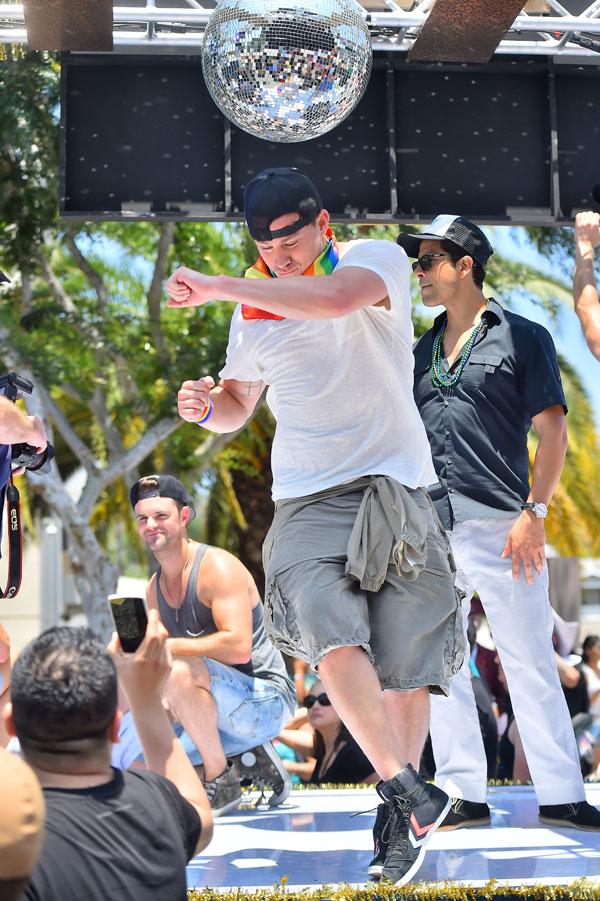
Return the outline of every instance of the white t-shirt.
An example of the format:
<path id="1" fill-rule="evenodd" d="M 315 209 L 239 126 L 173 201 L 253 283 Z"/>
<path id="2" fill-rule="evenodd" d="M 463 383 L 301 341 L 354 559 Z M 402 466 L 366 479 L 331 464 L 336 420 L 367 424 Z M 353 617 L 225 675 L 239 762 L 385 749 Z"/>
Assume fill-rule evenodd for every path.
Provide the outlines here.
<path id="1" fill-rule="evenodd" d="M 337 319 L 305 321 L 243 320 L 239 304 L 232 319 L 225 367 L 220 371 L 220 378 L 244 381 L 261 381 L 268 385 L 267 402 L 277 421 L 272 451 L 273 500 L 304 496 L 369 475 L 388 475 L 409 488 L 424 487 L 437 481 L 427 436 L 413 397 L 413 335 L 409 286 L 410 270 L 405 251 L 387 240 L 360 240 L 342 246 L 339 267 L 351 266 L 371 270 L 384 280 L 392 309 L 381 306 L 364 308 Z"/>

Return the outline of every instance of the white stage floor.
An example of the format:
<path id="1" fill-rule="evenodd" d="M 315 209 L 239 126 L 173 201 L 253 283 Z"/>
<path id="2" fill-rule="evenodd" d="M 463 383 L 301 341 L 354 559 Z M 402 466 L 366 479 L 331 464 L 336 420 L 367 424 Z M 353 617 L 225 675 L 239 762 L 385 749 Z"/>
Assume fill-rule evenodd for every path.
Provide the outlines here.
<path id="1" fill-rule="evenodd" d="M 372 855 L 372 829 L 378 797 L 373 789 L 332 791 L 322 790 L 293 792 L 283 807 L 236 811 L 216 821 L 213 841 L 205 852 L 192 860 L 187 869 L 189 888 L 267 888 L 287 876 L 287 890 L 344 883 L 358 885 L 367 883 L 366 869 Z M 566 884 L 582 877 L 600 880 L 600 833 L 544 826 L 537 818 L 537 804 L 532 787 L 490 788 L 489 801 L 492 811 L 492 827 L 438 833 L 433 836 L 417 879 L 429 882 L 454 881 L 479 886 L 493 879 L 504 885 Z M 587 798 L 590 803 L 600 806 L 600 785 L 587 785 Z"/>

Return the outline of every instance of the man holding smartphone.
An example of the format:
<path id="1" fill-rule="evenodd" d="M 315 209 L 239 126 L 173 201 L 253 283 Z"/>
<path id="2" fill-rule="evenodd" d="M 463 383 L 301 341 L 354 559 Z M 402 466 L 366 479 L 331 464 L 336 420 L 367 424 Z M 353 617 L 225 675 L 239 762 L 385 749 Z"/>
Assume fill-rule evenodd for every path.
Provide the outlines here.
<path id="1" fill-rule="evenodd" d="M 124 654 L 115 634 L 107 651 L 88 629 L 61 626 L 46 630 L 23 650 L 13 667 L 12 700 L 3 715 L 9 734 L 18 736 L 22 755 L 40 780 L 46 804 L 45 838 L 39 860 L 21 897 L 30 901 L 103 901 L 108 898 L 141 898 L 162 901 L 186 901 L 185 863 L 206 847 L 212 836 L 212 816 L 208 800 L 179 741 L 174 736 L 161 699 L 161 688 L 172 667 L 166 632 L 156 612 L 151 609 L 145 639 L 135 654 Z M 122 773 L 110 766 L 111 746 L 118 736 L 120 716 L 117 706 L 117 674 L 128 699 L 150 772 L 133 771 Z"/>
<path id="2" fill-rule="evenodd" d="M 183 727 L 182 741 L 194 765 L 203 764 L 203 778 L 214 816 L 222 815 L 240 805 L 242 783 L 271 788 L 270 806 L 281 804 L 290 792 L 291 780 L 270 741 L 293 715 L 296 697 L 281 654 L 269 641 L 263 627 L 263 604 L 249 571 L 227 551 L 189 540 L 186 527 L 196 514 L 181 481 L 170 475 L 155 475 L 142 478 L 130 490 L 139 535 L 160 565 L 147 586 L 146 599 L 149 610 L 157 610 L 169 634 L 168 645 L 175 662 L 162 694 L 173 720 Z M 128 722 L 124 740 L 134 739 Z"/>

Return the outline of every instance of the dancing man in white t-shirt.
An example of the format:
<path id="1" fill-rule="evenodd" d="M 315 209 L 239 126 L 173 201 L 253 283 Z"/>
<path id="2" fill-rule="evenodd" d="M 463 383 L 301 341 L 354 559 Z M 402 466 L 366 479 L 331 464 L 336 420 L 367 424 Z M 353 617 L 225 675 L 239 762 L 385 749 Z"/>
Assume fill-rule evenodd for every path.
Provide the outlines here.
<path id="1" fill-rule="evenodd" d="M 409 265 L 404 251 L 392 242 L 369 240 L 338 246 L 318 192 L 312 181 L 296 169 L 269 169 L 256 176 L 245 189 L 245 217 L 260 257 L 244 278 L 205 275 L 186 268 L 178 268 L 167 284 L 170 307 L 196 306 L 217 299 L 239 302 L 232 320 L 226 363 L 218 387 L 210 376 L 184 382 L 178 396 L 179 415 L 216 433 L 238 430 L 252 414 L 266 385 L 268 404 L 277 421 L 272 453 L 274 521 L 264 546 L 266 584 L 265 613 L 267 632 L 281 650 L 307 661 L 318 672 L 329 699 L 381 777 L 377 835 L 386 836 L 368 870 L 401 885 L 411 880 L 421 864 L 426 843 L 449 808 L 446 793 L 422 781 L 416 772 L 429 721 L 429 692 L 447 693 L 449 677 L 461 666 L 463 647 L 449 546 L 424 488 L 435 480 L 429 444 L 412 395 L 413 368 Z"/>

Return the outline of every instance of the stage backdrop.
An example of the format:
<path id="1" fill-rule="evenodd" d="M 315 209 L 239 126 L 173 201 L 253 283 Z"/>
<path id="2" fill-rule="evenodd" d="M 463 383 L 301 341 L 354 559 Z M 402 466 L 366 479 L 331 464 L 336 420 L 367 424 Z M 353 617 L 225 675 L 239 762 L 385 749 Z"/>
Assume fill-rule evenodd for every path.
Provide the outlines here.
<path id="1" fill-rule="evenodd" d="M 256 139 L 230 125 L 210 99 L 203 79 L 199 57 L 70 55 L 63 56 L 61 126 L 61 215 L 89 219 L 188 219 L 192 221 L 240 220 L 244 186 L 254 174 L 269 165 L 297 165 L 315 177 L 334 219 L 389 223 L 427 221 L 440 211 L 461 213 L 488 224 L 549 224 L 572 221 L 577 210 L 590 207 L 590 190 L 600 179 L 600 70 L 596 66 L 556 64 L 545 58 L 503 57 L 484 66 L 408 63 L 400 54 L 378 55 L 367 93 L 350 117 L 333 131 L 316 140 L 294 144 L 275 144 Z"/>

